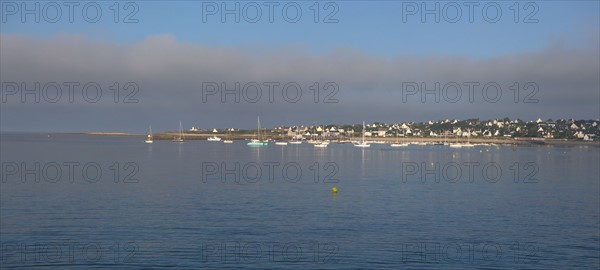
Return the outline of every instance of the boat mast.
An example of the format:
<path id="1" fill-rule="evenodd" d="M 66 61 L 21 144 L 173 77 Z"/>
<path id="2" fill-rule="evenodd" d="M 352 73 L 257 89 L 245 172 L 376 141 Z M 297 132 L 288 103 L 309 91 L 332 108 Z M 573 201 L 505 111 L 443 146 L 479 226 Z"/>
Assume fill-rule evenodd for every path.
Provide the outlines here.
<path id="1" fill-rule="evenodd" d="M 179 121 L 180 129 L 180 138 L 183 139 L 183 132 L 181 120 Z"/>
<path id="2" fill-rule="evenodd" d="M 365 139 L 365 123 L 363 120 L 363 124 L 362 137 L 362 142 L 364 145 Z"/>
<path id="3" fill-rule="evenodd" d="M 471 130 L 469 129 L 468 128 L 468 132 L 467 141 L 468 139 L 467 143 L 470 144 L 470 140 Z"/>
<path id="4" fill-rule="evenodd" d="M 257 131 L 257 135 L 259 142 L 261 139 L 260 123 L 260 119 L 258 115 L 257 117 L 257 124 L 258 128 Z"/>

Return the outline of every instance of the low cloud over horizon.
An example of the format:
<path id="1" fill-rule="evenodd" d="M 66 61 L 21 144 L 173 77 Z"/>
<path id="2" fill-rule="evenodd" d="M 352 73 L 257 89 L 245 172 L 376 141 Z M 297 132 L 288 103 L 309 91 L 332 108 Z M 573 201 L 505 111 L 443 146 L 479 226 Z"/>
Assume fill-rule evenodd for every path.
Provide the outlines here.
<path id="1" fill-rule="evenodd" d="M 597 119 L 600 115 L 600 57 L 597 39 L 587 47 L 577 48 L 551 44 L 543 50 L 484 59 L 465 56 L 449 56 L 439 55 L 427 57 L 403 56 L 388 58 L 368 54 L 352 48 L 339 48 L 326 53 L 316 53 L 294 46 L 271 50 L 256 48 L 212 47 L 182 42 L 170 35 L 149 36 L 142 41 L 125 45 L 92 40 L 76 35 L 60 35 L 44 38 L 2 34 L 0 38 L 2 87 L 1 131 L 144 131 L 150 123 L 156 131 L 176 129 L 180 119 L 186 126 L 215 127 L 252 127 L 258 114 L 266 127 L 284 124 L 356 123 L 366 120 L 387 122 L 477 118 L 486 119 L 505 117 L 526 119 L 559 118 Z M 24 104 L 19 93 L 13 93 L 15 84 L 33 90 L 37 81 L 43 86 L 53 81 L 63 86 L 63 95 L 59 100 L 52 90 L 37 103 L 34 95 L 27 96 Z M 69 100 L 64 82 L 78 82 L 81 86 L 89 82 L 95 82 L 102 87 L 102 96 L 95 104 L 81 97 L 81 89 L 76 89 L 72 104 Z M 233 94 L 226 95 L 223 103 L 221 93 L 207 94 L 206 90 L 214 91 L 224 83 L 227 89 L 234 89 L 236 81 L 249 92 L 236 98 Z M 302 96 L 296 96 L 295 88 L 284 97 L 282 87 L 287 84 L 301 86 Z M 430 90 L 436 89 L 436 82 L 440 84 L 437 98 L 432 90 L 422 97 L 423 86 Z M 263 96 L 255 99 L 255 85 L 261 85 Z M 271 102 L 267 85 L 274 85 Z M 140 89 L 136 92 L 127 82 L 134 82 Z M 119 93 L 115 94 L 114 82 L 119 82 Z M 457 95 L 456 85 L 461 87 L 463 95 Z M 485 96 L 483 89 L 487 84 L 489 90 Z M 124 102 L 138 99 L 137 104 Z M 473 87 L 470 95 L 469 84 Z"/>

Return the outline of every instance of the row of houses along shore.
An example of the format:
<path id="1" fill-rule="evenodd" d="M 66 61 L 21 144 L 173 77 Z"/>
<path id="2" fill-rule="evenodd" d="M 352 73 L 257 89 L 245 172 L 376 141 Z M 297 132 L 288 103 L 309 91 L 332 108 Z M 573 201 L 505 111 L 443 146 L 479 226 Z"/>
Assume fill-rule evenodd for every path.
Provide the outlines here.
<path id="1" fill-rule="evenodd" d="M 482 120 L 477 119 L 457 120 L 445 120 L 421 122 L 404 122 L 391 124 L 379 122 L 370 123 L 365 125 L 365 137 L 376 138 L 388 138 L 392 137 L 405 138 L 411 137 L 422 138 L 460 138 L 464 137 L 477 138 L 507 138 L 537 140 L 552 139 L 561 139 L 591 141 L 598 141 L 600 137 L 600 120 L 583 120 L 565 119 L 555 120 L 549 119 L 545 120 L 525 121 L 519 119 L 511 120 L 505 117 L 504 119 Z M 322 138 L 334 139 L 353 138 L 362 135 L 363 129 L 362 124 L 329 124 L 306 126 L 280 126 L 273 128 L 264 128 L 263 133 L 271 137 Z M 215 134 L 236 133 L 242 134 L 255 132 L 255 130 L 241 130 L 233 128 L 225 129 L 218 129 L 212 128 L 204 130 L 193 126 L 185 133 L 195 133 L 202 134 L 211 133 Z"/>

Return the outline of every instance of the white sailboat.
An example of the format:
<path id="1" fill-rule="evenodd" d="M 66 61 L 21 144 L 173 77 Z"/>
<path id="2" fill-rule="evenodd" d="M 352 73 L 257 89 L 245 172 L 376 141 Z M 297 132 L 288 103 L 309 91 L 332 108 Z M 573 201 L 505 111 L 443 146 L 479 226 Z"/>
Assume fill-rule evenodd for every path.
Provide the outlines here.
<path id="1" fill-rule="evenodd" d="M 458 143 L 457 143 L 450 144 L 450 147 L 453 148 L 461 148 L 462 146 L 462 144 Z"/>
<path id="2" fill-rule="evenodd" d="M 354 146 L 359 147 L 364 147 L 362 148 L 370 147 L 370 144 L 366 142 L 365 141 L 365 123 L 363 120 L 363 124 L 362 137 L 361 142 L 358 142 L 354 143 Z"/>
<path id="3" fill-rule="evenodd" d="M 456 138 L 455 142 L 449 144 L 451 145 L 448 145 L 452 148 L 461 148 L 463 144 L 458 142 L 458 138 Z"/>
<path id="4" fill-rule="evenodd" d="M 406 143 L 393 143 L 389 145 L 392 147 L 404 147 L 410 145 Z"/>
<path id="5" fill-rule="evenodd" d="M 450 147 L 454 148 L 469 147 L 474 147 L 475 145 L 470 143 L 470 135 L 471 133 L 469 129 L 467 136 L 467 142 L 465 143 L 457 143 L 459 142 L 450 145 Z"/>
<path id="6" fill-rule="evenodd" d="M 295 136 L 293 136 L 291 140 L 288 141 L 290 145 L 291 144 L 296 144 L 294 145 L 302 144 L 302 137 L 297 135 Z M 292 131 L 293 131 L 292 127 L 290 127 L 289 130 Z"/>
<path id="7" fill-rule="evenodd" d="M 400 140 L 399 142 L 398 137 L 395 143 L 391 143 L 390 146 L 393 147 L 404 147 L 409 145 L 410 144 L 404 143 L 400 143 Z M 399 136 L 397 135 L 396 135 L 397 137 Z"/>
<path id="8" fill-rule="evenodd" d="M 302 144 L 302 138 L 294 137 L 295 138 L 291 138 L 293 139 L 289 141 L 290 144 L 294 144 L 299 145 L 297 144 Z"/>
<path id="9" fill-rule="evenodd" d="M 275 143 L 276 145 L 285 146 L 289 144 L 287 143 L 289 142 L 285 141 L 285 136 L 283 134 L 283 127 L 282 130 L 281 135 L 281 139 L 280 141 L 276 141 Z"/>
<path id="10" fill-rule="evenodd" d="M 257 134 L 257 138 L 255 139 L 253 139 L 249 142 L 246 144 L 249 146 L 255 147 L 266 146 L 268 145 L 268 142 L 264 141 L 261 140 L 261 132 L 260 123 L 260 119 L 261 118 L 257 117 L 257 127 L 258 125 Z"/>
<path id="11" fill-rule="evenodd" d="M 229 132 L 229 128 L 226 132 L 226 137 L 224 141 L 223 139 L 223 143 L 228 144 L 232 144 L 233 142 L 233 141 L 230 136 Z"/>
<path id="12" fill-rule="evenodd" d="M 329 144 L 329 140 L 324 140 L 324 133 L 323 133 L 326 128 L 326 127 L 324 124 L 321 134 L 316 136 L 320 136 L 322 137 L 317 140 L 313 140 L 313 142 L 309 141 L 309 143 L 311 143 L 315 146 L 313 147 L 322 148 L 326 148 Z M 317 130 L 318 133 L 318 128 Z M 321 127 L 317 127 L 319 128 Z"/>
<path id="13" fill-rule="evenodd" d="M 184 142 L 184 138 L 182 124 L 180 120 L 179 122 L 179 136 L 174 136 L 172 142 L 178 143 L 182 143 Z"/>
<path id="14" fill-rule="evenodd" d="M 442 142 L 438 142 L 434 143 L 434 145 L 441 146 L 446 146 L 450 144 L 448 143 L 447 142 L 446 137 L 447 133 L 448 132 L 444 130 L 444 141 Z"/>
<path id="15" fill-rule="evenodd" d="M 313 144 L 315 146 L 313 147 L 322 148 L 326 148 L 329 144 L 328 142 L 324 141 L 321 141 L 317 142 Z"/>
<path id="16" fill-rule="evenodd" d="M 151 127 L 150 125 L 149 129 L 149 133 L 146 137 L 145 143 L 152 144 L 153 142 L 153 137 Z"/>
<path id="17" fill-rule="evenodd" d="M 463 144 L 463 147 L 474 147 L 474 144 L 471 144 L 470 141 L 471 130 L 469 128 L 467 138 L 467 143 Z"/>
<path id="18" fill-rule="evenodd" d="M 410 144 L 416 145 L 420 145 L 421 146 L 428 145 L 423 141 L 423 137 L 421 137 L 420 141 L 415 141 Z"/>

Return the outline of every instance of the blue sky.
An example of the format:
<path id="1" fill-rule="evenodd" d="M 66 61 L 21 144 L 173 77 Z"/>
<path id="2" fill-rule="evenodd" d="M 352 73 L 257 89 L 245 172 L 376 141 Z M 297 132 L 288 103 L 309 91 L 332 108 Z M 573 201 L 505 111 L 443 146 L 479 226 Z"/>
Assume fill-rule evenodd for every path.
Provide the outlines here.
<path id="1" fill-rule="evenodd" d="M 488 23 L 481 13 L 484 2 L 474 8 L 473 24 L 467 20 L 468 7 L 462 2 L 458 2 L 463 13 L 458 23 L 450 23 L 441 18 L 440 23 L 434 23 L 433 15 L 427 15 L 427 23 L 422 23 L 417 15 L 407 16 L 407 22 L 402 21 L 402 1 L 334 1 L 339 8 L 333 18 L 338 19 L 338 23 L 313 23 L 313 11 L 309 9 L 316 1 L 294 1 L 301 6 L 303 13 L 299 23 L 286 23 L 278 12 L 283 4 L 275 8 L 274 23 L 267 21 L 267 6 L 261 5 L 262 16 L 258 23 L 249 23 L 242 20 L 237 24 L 229 14 L 226 22 L 222 23 L 218 15 L 208 16 L 206 24 L 202 20 L 202 1 L 135 1 L 140 10 L 133 16 L 139 23 L 114 23 L 110 6 L 114 5 L 114 1 L 97 2 L 102 5 L 103 16 L 98 23 L 87 23 L 76 11 L 73 23 L 69 23 L 65 13 L 58 23 L 22 23 L 14 16 L 7 17 L 8 21 L 2 25 L 2 33 L 14 33 L 45 37 L 63 33 L 77 33 L 93 39 L 118 43 L 129 43 L 138 42 L 151 35 L 170 34 L 180 41 L 211 46 L 227 46 L 251 48 L 276 48 L 286 46 L 298 46 L 314 52 L 326 52 L 334 48 L 344 47 L 384 56 L 411 55 L 464 55 L 478 57 L 488 57 L 539 50 L 557 41 L 570 46 L 583 46 L 586 41 L 586 34 L 598 29 L 599 1 L 542 1 L 532 2 L 540 9 L 531 17 L 539 23 L 524 23 L 522 19 L 535 10 L 531 7 L 525 10 L 525 1 L 520 2 L 519 23 L 513 21 L 514 12 L 511 8 L 515 1 L 496 1 L 502 9 L 502 15 L 497 23 Z M 240 3 L 240 9 L 249 1 L 226 1 L 227 7 L 234 7 L 235 3 Z M 120 2 L 121 18 L 133 11 L 133 8 L 124 10 L 124 2 Z M 322 1 L 320 17 L 325 17 L 333 8 L 325 10 Z M 426 5 L 432 9 L 436 2 L 427 0 Z M 449 2 L 438 2 L 441 10 Z M 453 10 L 449 7 L 448 12 L 452 15 Z M 216 1 L 218 5 L 224 2 Z M 490 13 L 493 17 L 493 8 Z"/>

